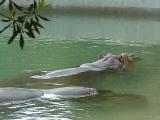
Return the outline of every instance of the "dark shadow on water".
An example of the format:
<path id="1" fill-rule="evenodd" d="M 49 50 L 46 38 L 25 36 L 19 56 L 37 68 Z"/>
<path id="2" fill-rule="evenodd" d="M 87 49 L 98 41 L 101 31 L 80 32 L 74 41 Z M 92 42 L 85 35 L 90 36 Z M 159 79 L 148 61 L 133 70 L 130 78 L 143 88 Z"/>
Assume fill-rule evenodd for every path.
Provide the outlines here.
<path id="1" fill-rule="evenodd" d="M 33 72 L 24 72 L 23 74 L 12 77 L 9 78 L 4 80 L 0 80 L 0 87 L 14 87 L 33 88 L 39 88 L 43 89 L 59 87 L 68 86 L 77 86 L 92 87 L 91 83 L 101 83 L 109 81 L 115 82 L 113 81 L 119 78 L 124 82 L 132 82 L 127 79 L 131 77 L 129 76 L 133 74 L 138 74 L 133 70 L 138 69 L 133 65 L 135 65 L 134 63 L 139 61 L 135 61 L 135 62 L 130 63 L 127 70 L 122 71 L 120 70 L 113 70 L 109 69 L 101 71 L 93 71 L 83 72 L 78 74 L 65 77 L 60 77 L 48 79 L 35 79 L 30 77 L 34 75 L 40 75 L 45 73 L 37 71 Z M 141 75 L 137 77 L 143 77 L 144 76 L 140 74 L 138 75 Z M 95 87 L 96 89 L 96 86 L 92 86 Z"/>
<path id="2" fill-rule="evenodd" d="M 50 88 L 66 86 L 76 85 L 80 86 L 84 86 L 92 82 L 98 82 L 102 81 L 107 78 L 110 79 L 110 78 L 114 78 L 121 75 L 125 76 L 128 74 L 130 74 L 131 68 L 132 68 L 134 64 L 130 64 L 130 68 L 129 66 L 128 70 L 123 71 L 117 70 L 111 70 L 109 69 L 101 71 L 90 71 L 81 73 L 74 75 L 62 77 L 53 78 L 49 79 L 35 79 L 30 77 L 34 75 L 38 75 L 45 74 L 42 72 L 25 72 L 24 74 L 18 75 L 14 77 L 9 78 L 4 80 L 0 80 L 0 87 L 15 87 L 40 88 Z"/>
<path id="3" fill-rule="evenodd" d="M 80 104 L 81 107 L 90 108 L 88 109 L 92 108 L 90 107 L 91 105 L 93 109 L 94 108 L 99 109 L 103 109 L 109 111 L 112 109 L 116 110 L 131 109 L 129 110 L 140 109 L 146 109 L 148 106 L 148 102 L 146 97 L 142 95 L 138 95 L 123 93 L 113 93 L 113 95 L 107 93 L 107 94 L 102 93 L 94 96 L 84 97 L 86 98 L 71 99 L 69 100 L 76 104 Z M 105 92 L 107 92 L 106 90 Z"/>

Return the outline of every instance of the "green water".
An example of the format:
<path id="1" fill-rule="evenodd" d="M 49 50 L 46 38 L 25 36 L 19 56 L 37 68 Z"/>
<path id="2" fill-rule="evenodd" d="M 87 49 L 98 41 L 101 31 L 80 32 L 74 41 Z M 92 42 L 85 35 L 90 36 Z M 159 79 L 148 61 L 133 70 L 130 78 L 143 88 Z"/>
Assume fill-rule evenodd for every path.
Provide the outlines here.
<path id="1" fill-rule="evenodd" d="M 79 86 L 92 87 L 101 90 L 111 90 L 117 93 L 129 94 L 133 97 L 128 98 L 118 97 L 108 97 L 102 96 L 74 99 L 48 99 L 40 98 L 27 101 L 8 104 L 0 104 L 0 119 L 19 119 L 30 120 L 35 119 L 71 120 L 136 120 L 160 120 L 160 93 L 159 95 L 160 87 L 160 71 L 159 37 L 160 23 L 157 19 L 127 18 L 106 17 L 100 16 L 95 17 L 91 16 L 90 17 L 84 16 L 63 16 L 54 16 L 51 23 L 46 23 L 46 30 L 44 30 L 41 36 L 35 40 L 29 40 L 25 43 L 25 47 L 23 51 L 20 50 L 17 40 L 12 45 L 7 45 L 7 37 L 0 37 L 0 51 L 1 55 L 0 60 L 0 87 L 6 87 L 10 86 L 14 87 L 37 88 L 51 88 L 74 85 Z M 112 71 L 90 72 L 78 75 L 46 80 L 31 79 L 30 76 L 44 70 L 53 70 L 71 67 L 76 67 L 87 62 L 92 62 L 97 60 L 97 54 L 101 51 L 111 52 L 114 54 L 118 54 L 124 52 L 133 52 L 142 58 L 141 59 L 130 64 L 128 69 L 124 71 Z M 139 98 L 134 97 L 134 95 L 139 95 Z"/>

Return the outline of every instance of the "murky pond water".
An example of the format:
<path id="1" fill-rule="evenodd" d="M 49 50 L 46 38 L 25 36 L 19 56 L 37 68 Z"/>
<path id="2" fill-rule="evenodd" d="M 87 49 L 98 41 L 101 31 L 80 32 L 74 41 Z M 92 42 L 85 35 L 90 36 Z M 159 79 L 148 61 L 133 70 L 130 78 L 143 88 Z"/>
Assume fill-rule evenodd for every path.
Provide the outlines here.
<path id="1" fill-rule="evenodd" d="M 0 60 L 0 87 L 46 88 L 44 89 L 67 86 L 79 86 L 92 87 L 101 90 L 111 90 L 117 93 L 129 94 L 129 97 L 117 97 L 95 96 L 85 98 L 73 99 L 66 99 L 52 98 L 48 99 L 44 98 L 39 98 L 27 101 L 2 104 L 0 106 L 0 119 L 21 119 L 28 120 L 37 119 L 70 120 L 70 119 L 77 120 L 104 120 L 108 119 L 113 120 L 152 120 L 160 120 L 160 93 L 159 95 L 160 87 L 160 63 L 159 61 L 160 57 L 159 50 L 160 46 L 159 37 L 160 23 L 158 19 L 144 18 L 120 17 L 115 17 L 111 16 L 107 17 L 101 16 L 78 16 L 72 15 L 68 16 L 64 15 L 54 15 L 51 23 L 45 23 L 46 27 L 46 30 L 42 30 L 42 35 L 35 40 L 28 40 L 23 51 L 21 51 L 16 40 L 12 45 L 7 45 L 7 41 L 8 37 L 0 37 L 0 51 L 1 55 Z M 130 64 L 128 69 L 124 71 L 117 71 L 113 70 L 97 72 L 89 72 L 72 76 L 46 80 L 31 79 L 30 76 L 44 70 L 54 70 L 72 67 L 76 67 L 87 62 L 92 62 L 97 60 L 97 56 L 100 51 L 112 52 L 114 54 L 118 54 L 124 52 L 133 52 L 142 58 Z"/>

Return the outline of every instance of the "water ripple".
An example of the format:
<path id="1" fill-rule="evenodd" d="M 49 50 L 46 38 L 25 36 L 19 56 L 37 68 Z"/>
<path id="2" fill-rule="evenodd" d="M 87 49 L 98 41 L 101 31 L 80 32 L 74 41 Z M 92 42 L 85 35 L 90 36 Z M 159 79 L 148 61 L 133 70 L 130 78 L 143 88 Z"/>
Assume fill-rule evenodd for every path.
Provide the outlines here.
<path id="1" fill-rule="evenodd" d="M 45 44 L 43 43 L 48 44 L 52 44 L 52 42 L 59 43 L 71 43 L 84 42 L 88 42 L 98 44 L 102 44 L 113 45 L 117 45 L 130 46 L 145 47 L 152 46 L 152 44 L 148 43 L 141 42 L 137 41 L 134 41 L 124 42 L 120 40 L 115 40 L 108 38 L 60 38 L 46 37 L 43 37 L 39 38 L 35 38 L 38 40 L 34 43 L 35 45 L 38 44 L 42 43 Z M 90 46 L 93 47 L 98 47 L 96 46 Z"/>

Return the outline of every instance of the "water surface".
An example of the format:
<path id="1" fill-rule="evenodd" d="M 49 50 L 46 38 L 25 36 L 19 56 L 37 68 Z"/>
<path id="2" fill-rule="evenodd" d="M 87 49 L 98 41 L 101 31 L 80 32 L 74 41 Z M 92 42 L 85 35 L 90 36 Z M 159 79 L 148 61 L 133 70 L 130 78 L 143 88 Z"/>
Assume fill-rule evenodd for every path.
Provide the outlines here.
<path id="1" fill-rule="evenodd" d="M 160 111 L 159 107 L 160 103 L 160 97 L 159 93 L 160 87 L 159 74 L 160 70 L 159 39 L 160 22 L 156 19 L 148 18 L 116 17 L 112 16 L 99 16 L 53 15 L 51 23 L 44 23 L 46 26 L 46 30 L 42 30 L 42 34 L 35 40 L 31 40 L 27 38 L 29 40 L 25 43 L 25 47 L 23 51 L 20 50 L 19 45 L 17 41 L 10 45 L 7 45 L 7 41 L 8 37 L 6 35 L 0 38 L 0 50 L 1 54 L 0 61 L 0 66 L 1 70 L 0 75 L 0 87 L 9 87 L 42 88 L 51 88 L 67 86 L 79 86 L 92 87 L 101 90 L 111 90 L 117 93 L 129 94 L 131 96 L 126 98 L 120 97 L 107 97 L 103 96 L 91 97 L 76 99 L 62 99 L 54 98 L 50 99 L 40 98 L 28 101 L 5 104 L 0 104 L 0 119 L 23 119 L 27 120 L 38 119 L 47 119 L 68 120 L 72 119 L 77 120 L 81 119 L 82 120 L 104 120 L 108 119 L 113 120 L 136 120 L 160 120 Z M 100 51 L 112 52 L 114 54 L 119 54 L 123 52 L 133 52 L 142 58 L 141 59 L 130 64 L 128 69 L 124 71 L 115 71 L 113 70 L 97 72 L 89 72 L 68 77 L 63 77 L 54 79 L 44 80 L 31 79 L 30 76 L 45 70 L 54 70 L 72 67 L 76 67 L 87 62 L 92 62 L 97 60 L 97 56 Z M 140 97 L 136 97 L 137 94 Z"/>

